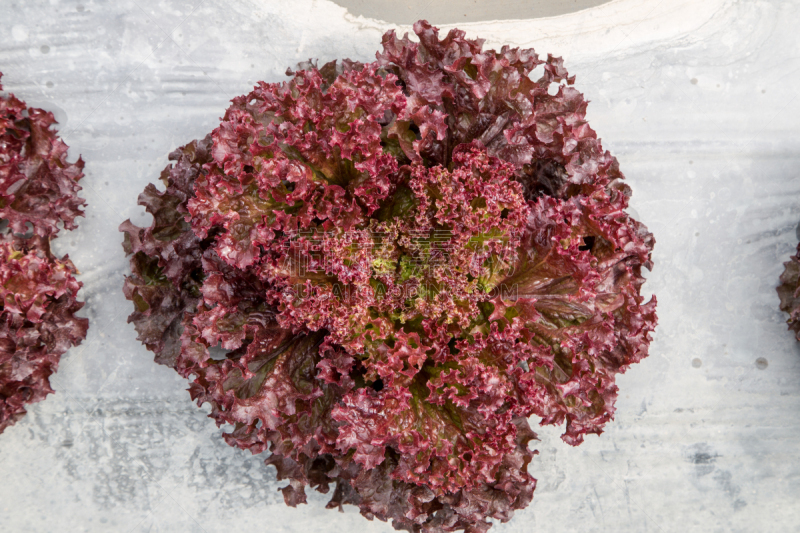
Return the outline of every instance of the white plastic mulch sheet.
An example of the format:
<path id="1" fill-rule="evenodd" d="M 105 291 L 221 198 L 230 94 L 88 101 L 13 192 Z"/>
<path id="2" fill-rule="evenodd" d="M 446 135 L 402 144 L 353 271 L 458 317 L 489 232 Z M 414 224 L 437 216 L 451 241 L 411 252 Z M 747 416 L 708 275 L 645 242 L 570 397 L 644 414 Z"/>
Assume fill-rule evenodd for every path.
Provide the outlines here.
<path id="1" fill-rule="evenodd" d="M 796 25 L 800 12 L 798 2 L 617 0 L 593 9 L 552 19 L 464 24 L 469 36 L 486 38 L 488 46 L 515 45 L 561 56 L 590 100 L 589 121 L 619 160 L 633 190 L 632 209 L 656 236 L 655 265 L 643 292 L 657 294 L 660 321 L 648 359 L 622 375 L 616 420 L 576 449 L 559 441 L 560 428 L 542 429 L 531 473 L 540 480 L 532 504 L 496 532 L 615 531 L 800 531 L 800 349 L 785 325 L 774 289 L 783 264 L 796 245 L 795 228 L 800 218 L 800 47 Z M 263 465 L 263 458 L 226 446 L 212 420 L 190 402 L 186 383 L 168 368 L 156 365 L 125 320 L 132 308 L 120 291 L 127 266 L 116 227 L 128 217 L 141 226 L 150 222 L 135 200 L 146 184 L 157 180 L 171 150 L 212 130 L 232 97 L 247 92 L 258 80 L 281 81 L 286 68 L 309 58 L 371 60 L 389 23 L 353 17 L 330 1 L 20 0 L 0 4 L 0 68 L 7 91 L 56 114 L 72 161 L 80 154 L 86 162 L 83 194 L 89 204 L 79 229 L 57 240 L 58 253 L 68 253 L 80 270 L 90 329 L 85 343 L 67 353 L 52 381 L 56 394 L 31 407 L 27 416 L 0 437 L 0 531 L 182 532 L 247 531 L 392 531 L 390 524 L 365 521 L 353 507 L 343 514 L 323 509 L 327 497 L 309 490 L 309 504 L 292 510 L 284 505 L 274 470 Z"/>

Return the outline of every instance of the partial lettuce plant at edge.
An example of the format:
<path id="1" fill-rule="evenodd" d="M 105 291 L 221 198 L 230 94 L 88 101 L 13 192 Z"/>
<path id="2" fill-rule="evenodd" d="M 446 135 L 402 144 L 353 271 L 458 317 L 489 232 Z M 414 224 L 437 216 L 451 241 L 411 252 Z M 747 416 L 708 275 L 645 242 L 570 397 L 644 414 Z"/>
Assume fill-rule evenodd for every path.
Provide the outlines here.
<path id="1" fill-rule="evenodd" d="M 75 229 L 75 217 L 82 216 L 85 203 L 77 194 L 81 188 L 77 183 L 83 176 L 83 161 L 67 162 L 68 148 L 51 128 L 55 121 L 52 113 L 27 106 L 13 95 L 0 98 L 0 245 L 0 378 L 0 433 L 23 417 L 26 412 L 24 405 L 43 400 L 52 390 L 48 379 L 57 369 L 61 356 L 72 346 L 78 345 L 86 336 L 89 321 L 74 314 L 85 305 L 77 300 L 77 293 L 82 284 L 75 279 L 76 270 L 68 256 L 58 257 L 50 250 L 50 243 L 62 229 Z"/>
<path id="2" fill-rule="evenodd" d="M 645 357 L 656 321 L 655 300 L 643 302 L 641 267 L 651 268 L 652 234 L 625 212 L 630 194 L 614 157 L 604 150 L 585 117 L 587 103 L 557 57 L 541 60 L 533 50 L 488 50 L 456 29 L 440 40 L 437 30 L 422 20 L 414 26 L 419 42 L 387 32 L 375 63 L 347 61 L 302 65 L 286 83 L 260 83 L 248 94 L 234 99 L 217 130 L 173 152 L 161 177 L 165 190 L 148 185 L 138 200 L 155 219 L 149 228 L 122 223 L 132 271 L 123 288 L 136 309 L 129 319 L 156 359 L 190 380 L 190 396 L 200 404 L 208 403 L 218 425 L 231 425 L 227 443 L 258 453 L 269 449 L 288 506 L 306 502 L 305 487 L 333 493 L 328 508 L 356 504 L 365 517 L 392 521 L 394 528 L 412 531 L 487 531 L 491 519 L 506 521 L 531 501 L 536 481 L 527 471 L 534 453 L 527 444 L 536 437 L 526 421 L 535 415 L 544 424 L 566 424 L 563 439 L 574 446 L 613 418 L 617 374 Z M 545 73 L 536 81 L 528 76 L 541 64 Z"/>
<path id="3" fill-rule="evenodd" d="M 797 253 L 789 258 L 789 261 L 784 263 L 784 271 L 779 278 L 780 284 L 776 289 L 780 300 L 780 310 L 789 314 L 789 318 L 787 319 L 788 329 L 794 332 L 796 339 L 800 341 L 800 243 L 797 244 Z"/>

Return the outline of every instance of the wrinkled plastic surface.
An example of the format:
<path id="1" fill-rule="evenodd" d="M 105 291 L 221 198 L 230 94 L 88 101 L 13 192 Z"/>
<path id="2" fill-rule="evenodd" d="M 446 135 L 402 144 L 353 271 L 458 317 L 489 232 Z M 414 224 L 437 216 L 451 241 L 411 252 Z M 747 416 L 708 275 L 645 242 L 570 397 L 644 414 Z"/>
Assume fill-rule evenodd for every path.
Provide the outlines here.
<path id="1" fill-rule="evenodd" d="M 660 320 L 648 358 L 621 377 L 615 422 L 574 450 L 558 438 L 564 428 L 537 429 L 539 454 L 529 468 L 539 482 L 532 505 L 492 531 L 721 531 L 798 530 L 800 473 L 800 349 L 778 308 L 777 279 L 798 241 L 794 230 L 800 218 L 800 116 L 798 43 L 794 22 L 800 14 L 798 2 L 616 0 L 590 11 L 549 19 L 459 25 L 494 48 L 506 43 L 563 56 L 580 89 L 591 101 L 587 118 L 619 161 L 633 192 L 631 207 L 657 238 L 653 268 L 643 292 L 658 294 Z M 11 531 L 223 531 L 229 528 L 278 531 L 392 531 L 388 524 L 365 521 L 353 507 L 341 514 L 323 509 L 326 496 L 310 496 L 308 506 L 286 508 L 273 470 L 260 457 L 226 446 L 212 420 L 190 403 L 185 383 L 172 371 L 155 363 L 125 320 L 131 309 L 120 290 L 127 266 L 116 227 L 128 217 L 141 226 L 150 222 L 134 199 L 147 183 L 156 181 L 171 150 L 212 130 L 231 98 L 249 91 L 258 80 L 281 81 L 286 68 L 310 57 L 372 60 L 388 24 L 348 16 L 343 9 L 323 0 L 283 3 L 260 1 L 221 2 L 52 0 L 5 3 L 0 7 L 0 68 L 6 88 L 34 106 L 54 111 L 72 160 L 84 156 L 86 218 L 54 245 L 79 265 L 90 330 L 85 343 L 67 353 L 51 382 L 56 392 L 0 437 L 0 529 Z"/>

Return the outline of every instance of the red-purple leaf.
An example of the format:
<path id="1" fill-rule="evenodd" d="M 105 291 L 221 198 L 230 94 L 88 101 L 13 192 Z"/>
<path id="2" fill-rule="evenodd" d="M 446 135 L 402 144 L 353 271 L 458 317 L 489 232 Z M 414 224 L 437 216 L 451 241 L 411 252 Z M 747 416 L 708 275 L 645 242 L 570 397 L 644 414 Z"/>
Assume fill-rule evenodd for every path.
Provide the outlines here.
<path id="1" fill-rule="evenodd" d="M 785 270 L 780 277 L 780 284 L 777 288 L 780 301 L 780 309 L 789 314 L 789 319 L 787 320 L 788 328 L 795 332 L 796 337 L 800 342 L 800 244 L 798 244 L 797 253 L 790 257 L 789 261 L 784 263 Z"/>

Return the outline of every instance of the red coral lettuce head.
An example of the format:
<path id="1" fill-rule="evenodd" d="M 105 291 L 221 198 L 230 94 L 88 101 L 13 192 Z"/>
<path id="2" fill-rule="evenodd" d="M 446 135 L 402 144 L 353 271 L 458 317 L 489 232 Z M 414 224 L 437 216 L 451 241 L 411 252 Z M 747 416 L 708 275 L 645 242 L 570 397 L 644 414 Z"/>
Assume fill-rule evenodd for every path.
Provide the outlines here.
<path id="1" fill-rule="evenodd" d="M 48 378 L 56 370 L 61 356 L 69 347 L 79 344 L 86 334 L 88 320 L 74 316 L 84 303 L 75 300 L 82 283 L 75 280 L 76 269 L 67 256 L 59 258 L 50 251 L 50 239 L 55 238 L 60 228 L 75 229 L 74 217 L 82 215 L 81 207 L 86 203 L 77 196 L 83 163 L 80 159 L 74 164 L 66 162 L 67 147 L 50 127 L 55 121 L 51 113 L 28 107 L 12 95 L 0 98 L 0 225 L 0 359 L 0 433 L 25 415 L 24 404 L 40 401 L 52 391 Z"/>
<path id="2" fill-rule="evenodd" d="M 330 506 L 358 505 L 366 518 L 392 519 L 395 528 L 413 531 L 486 531 L 489 518 L 505 521 L 530 502 L 536 481 L 526 472 L 533 455 L 527 417 L 539 416 L 544 424 L 567 423 L 563 439 L 575 446 L 613 417 L 617 374 L 645 357 L 655 323 L 655 299 L 643 303 L 641 267 L 651 268 L 652 234 L 625 213 L 629 192 L 617 165 L 585 120 L 586 103 L 557 57 L 541 61 L 532 50 L 488 50 L 456 29 L 443 38 L 425 21 L 414 24 L 419 43 L 387 33 L 376 63 L 306 64 L 283 84 L 260 83 L 251 93 L 236 98 L 213 134 L 173 152 L 162 176 L 165 192 L 149 185 L 138 199 L 156 219 L 149 229 L 122 224 L 132 269 L 123 289 L 136 308 L 130 319 L 155 358 L 191 380 L 190 393 L 199 404 L 209 402 L 216 422 L 234 426 L 225 438 L 232 445 L 258 452 L 270 449 L 288 505 L 305 502 L 304 486 L 326 492 L 336 483 Z M 544 64 L 543 78 L 530 80 L 531 70 Z"/>

